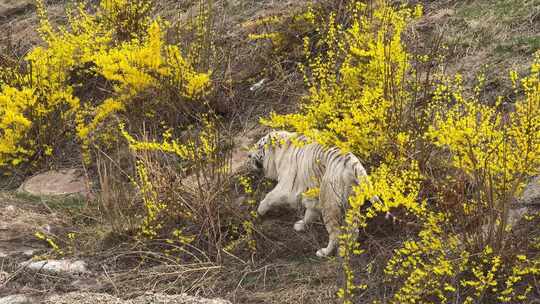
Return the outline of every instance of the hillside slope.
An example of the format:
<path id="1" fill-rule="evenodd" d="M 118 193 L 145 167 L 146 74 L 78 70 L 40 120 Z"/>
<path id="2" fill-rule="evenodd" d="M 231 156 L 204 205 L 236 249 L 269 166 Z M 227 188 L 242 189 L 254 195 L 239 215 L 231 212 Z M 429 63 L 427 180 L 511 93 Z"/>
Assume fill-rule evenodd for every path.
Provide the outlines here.
<path id="1" fill-rule="evenodd" d="M 220 207 L 219 217 L 224 227 L 212 227 L 212 212 L 204 213 L 202 224 L 189 232 L 200 237 L 200 248 L 178 245 L 167 247 L 171 240 L 158 238 L 143 243 L 135 228 L 141 219 L 136 217 L 135 224 L 126 220 L 134 209 L 150 208 L 142 204 L 146 191 L 134 194 L 131 188 L 118 186 L 116 182 L 133 183 L 132 177 L 138 173 L 124 152 L 102 156 L 96 168 L 87 168 L 79 150 L 69 145 L 63 153 L 53 155 L 46 166 L 13 172 L 12 176 L 0 177 L 0 237 L 0 265 L 0 297 L 22 293 L 37 302 L 52 295 L 79 292 L 105 293 L 118 298 L 133 299 L 150 292 L 170 294 L 188 294 L 223 298 L 234 303 L 338 303 L 336 292 L 344 279 L 339 259 L 317 260 L 313 253 L 327 241 L 324 226 L 319 223 L 306 233 L 296 233 L 292 228 L 301 211 L 280 210 L 263 219 L 250 218 L 252 204 L 248 189 L 243 189 L 236 172 L 201 192 L 202 177 L 183 171 L 181 178 L 172 174 L 178 165 L 178 157 L 164 157 L 167 168 L 156 166 L 163 187 L 154 192 L 182 198 L 183 208 L 203 197 Z M 215 79 L 212 109 L 220 119 L 224 139 L 218 146 L 226 156 L 242 149 L 267 131 L 258 121 L 272 112 L 289 113 L 297 109 L 307 89 L 297 63 L 303 62 L 302 30 L 272 20 L 276 16 L 283 20 L 304 8 L 307 1 L 233 1 L 214 1 L 217 68 L 211 72 Z M 513 69 L 521 75 L 528 73 L 535 52 L 540 50 L 540 0 L 487 0 L 453 1 L 424 1 L 424 16 L 410 27 L 406 35 L 406 43 L 412 51 L 440 58 L 444 72 L 463 75 L 466 89 L 472 90 L 480 72 L 487 76 L 483 92 L 488 99 L 500 95 L 510 102 L 516 96 L 508 73 Z M 32 48 L 43 43 L 37 33 L 38 20 L 32 0 L 0 0 L 0 66 L 18 66 Z M 97 199 L 35 197 L 14 192 L 26 176 L 50 169 L 74 165 L 84 168 L 92 180 Z M 362 272 L 362 279 L 369 283 L 377 281 L 385 271 L 381 258 L 390 255 L 411 231 L 406 224 L 394 224 L 380 216 L 375 219 L 365 239 L 370 253 L 354 261 L 359 269 L 370 269 Z M 90 272 L 81 275 L 34 273 L 19 264 L 29 258 L 28 248 L 35 249 L 30 255 L 38 259 L 54 257 L 81 259 L 89 265 Z M 151 16 L 162 16 L 180 33 L 198 12 L 197 1 L 156 0 Z M 70 1 L 46 0 L 50 21 L 57 26 L 68 21 L 64 12 Z M 209 237 L 211 229 L 222 231 L 218 242 L 230 238 L 245 246 L 245 250 L 217 252 Z M 387 297 L 386 281 L 377 288 L 361 291 L 361 298 L 366 301 Z M 109 214 L 99 185 L 108 184 L 112 199 L 119 207 Z M 277 29 L 285 33 L 285 46 L 263 37 Z M 239 236 L 248 232 L 258 239 L 258 252 L 250 251 L 248 242 Z M 270 185 L 254 178 L 257 188 L 253 197 L 262 197 Z M 175 186 L 186 185 L 185 176 L 196 181 L 187 195 Z M 126 163 L 133 174 L 130 178 L 119 166 Z M 231 166 L 238 170 L 241 161 L 235 154 Z M 37 231 L 49 233 L 50 239 L 34 237 Z M 152 162 L 151 154 L 139 154 L 141 160 Z M 177 133 L 189 138 L 191 129 L 185 128 Z M 101 86 L 98 79 L 94 88 L 105 91 L 111 87 Z M 59 242 L 65 252 L 59 254 L 54 242 Z M 536 228 L 527 227 L 531 233 L 538 233 Z M 248 220 L 257 223 L 249 229 Z M 94 99 L 93 92 L 83 92 Z M 177 221 L 189 221 L 187 216 Z M 212 170 L 199 164 L 206 171 Z"/>

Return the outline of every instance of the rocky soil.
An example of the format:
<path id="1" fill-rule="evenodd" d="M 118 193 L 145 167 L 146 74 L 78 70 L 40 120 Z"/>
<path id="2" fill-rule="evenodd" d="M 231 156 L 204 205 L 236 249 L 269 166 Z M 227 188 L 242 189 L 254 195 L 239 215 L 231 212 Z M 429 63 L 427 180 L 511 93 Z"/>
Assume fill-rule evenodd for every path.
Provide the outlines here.
<path id="1" fill-rule="evenodd" d="M 81 257 L 72 252 L 63 252 L 62 258 L 53 258 L 55 251 L 54 246 L 48 240 L 38 238 L 35 233 L 54 236 L 57 232 L 69 230 L 69 225 L 56 208 L 69 209 L 85 202 L 94 195 L 91 190 L 89 181 L 81 169 L 68 168 L 66 169 L 46 171 L 27 178 L 15 191 L 0 191 L 0 304 L 49 303 L 90 304 L 141 304 L 145 303 L 162 304 L 215 304 L 230 303 L 229 301 L 192 296 L 186 294 L 168 295 L 157 293 L 147 293 L 125 300 L 103 292 L 111 280 L 108 274 L 95 258 Z M 231 168 L 234 172 L 241 170 L 247 156 L 247 148 L 260 131 L 256 129 L 234 139 L 236 146 L 232 153 Z"/>
<path id="2" fill-rule="evenodd" d="M 50 235 L 65 228 L 66 224 L 59 215 L 46 205 L 50 200 L 64 198 L 68 195 L 80 196 L 87 195 L 87 189 L 81 181 L 81 177 L 76 170 L 61 170 L 63 171 L 46 172 L 28 179 L 16 192 L 0 192 L 0 304 L 30 304 L 37 303 L 62 304 L 141 304 L 145 303 L 162 304 L 223 304 L 231 302 L 219 299 L 206 299 L 185 294 L 171 295 L 148 293 L 128 300 L 124 300 L 106 293 L 92 292 L 101 290 L 108 274 L 95 265 L 87 266 L 95 261 L 87 261 L 74 255 L 59 259 L 48 258 L 54 250 L 46 240 L 37 238 L 36 233 L 42 232 Z M 38 193 L 47 193 L 42 197 L 31 195 Z"/>

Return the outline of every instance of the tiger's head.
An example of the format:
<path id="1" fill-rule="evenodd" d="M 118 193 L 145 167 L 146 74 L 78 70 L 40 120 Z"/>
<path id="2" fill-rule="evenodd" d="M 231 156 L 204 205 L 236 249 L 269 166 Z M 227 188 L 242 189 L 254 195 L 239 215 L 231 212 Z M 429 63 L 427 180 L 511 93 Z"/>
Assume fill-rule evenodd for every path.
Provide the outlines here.
<path id="1" fill-rule="evenodd" d="M 276 157 L 276 153 L 284 153 L 283 149 L 280 148 L 284 142 L 285 142 L 294 135 L 293 133 L 284 131 L 273 131 L 259 139 L 252 149 L 250 153 L 248 154 L 250 167 L 258 171 L 263 171 L 265 176 L 268 178 L 277 178 L 278 173 L 276 168 L 279 167 L 278 161 L 282 157 Z"/>
<path id="2" fill-rule="evenodd" d="M 264 160 L 268 153 L 270 142 L 271 144 L 271 134 L 267 134 L 258 141 L 248 155 L 249 159 L 249 163 L 251 167 L 255 170 L 260 171 L 264 169 Z"/>

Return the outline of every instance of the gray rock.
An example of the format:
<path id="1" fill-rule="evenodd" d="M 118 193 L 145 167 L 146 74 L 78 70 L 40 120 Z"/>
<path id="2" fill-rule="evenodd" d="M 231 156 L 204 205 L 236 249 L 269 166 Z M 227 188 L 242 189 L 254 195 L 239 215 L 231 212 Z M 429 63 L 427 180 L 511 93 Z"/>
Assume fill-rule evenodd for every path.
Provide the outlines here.
<path id="1" fill-rule="evenodd" d="M 526 186 L 522 195 L 520 199 L 519 200 L 520 203 L 527 205 L 540 205 L 540 176 L 537 176 Z"/>
<path id="2" fill-rule="evenodd" d="M 66 259 L 67 260 L 54 260 L 32 261 L 28 261 L 21 263 L 21 266 L 25 267 L 32 270 L 38 271 L 42 271 L 60 274 L 79 274 L 88 272 L 87 267 L 85 262 L 80 260 L 74 261 Z"/>
<path id="3" fill-rule="evenodd" d="M 536 176 L 538 177 L 533 178 L 531 182 L 526 186 L 521 197 L 518 200 L 519 205 L 516 208 L 516 206 L 508 211 L 508 218 L 507 223 L 510 227 L 514 227 L 523 217 L 528 211 L 531 205 L 540 205 L 540 176 Z"/>
<path id="4" fill-rule="evenodd" d="M 231 304 L 231 302 L 220 299 L 209 299 L 186 295 L 188 294 L 171 295 L 157 294 L 149 293 L 131 300 L 124 300 L 105 294 L 85 292 L 73 292 L 68 294 L 51 296 L 43 303 L 48 304 Z"/>
<path id="5" fill-rule="evenodd" d="M 507 220 L 506 224 L 508 228 L 513 229 L 516 225 L 524 216 L 528 211 L 530 209 L 526 206 L 521 206 L 519 207 L 515 207 L 508 210 Z M 483 238 L 487 238 L 489 235 L 490 225 L 486 223 L 486 224 L 482 225 L 480 232 L 482 234 Z"/>
<path id="6" fill-rule="evenodd" d="M 37 249 L 28 249 L 26 250 L 25 250 L 21 253 L 26 257 L 31 257 L 35 255 L 39 250 Z"/>
<path id="7" fill-rule="evenodd" d="M 515 208 L 508 210 L 508 214 L 507 223 L 510 227 L 514 227 L 523 217 L 526 213 L 527 213 L 528 209 L 526 206 L 524 207 Z"/>
<path id="8" fill-rule="evenodd" d="M 30 298 L 24 295 L 13 295 L 9 296 L 0 298 L 0 304 L 31 304 L 32 302 Z"/>
<path id="9" fill-rule="evenodd" d="M 190 296 L 186 294 L 175 295 L 153 294 L 148 294 L 136 298 L 128 303 L 131 304 L 232 304 L 229 301 L 221 299 L 208 299 L 194 296 Z"/>
<path id="10" fill-rule="evenodd" d="M 26 180 L 19 188 L 18 191 L 36 196 L 61 196 L 77 194 L 83 196 L 87 196 L 90 194 L 89 187 L 89 182 L 85 175 L 78 169 L 71 168 L 69 169 L 63 169 L 58 171 L 54 170 L 49 171 L 35 175 Z"/>
<path id="11" fill-rule="evenodd" d="M 44 301 L 44 304 L 124 304 L 125 302 L 120 299 L 107 294 L 94 293 L 84 292 L 74 292 L 66 294 L 60 295 L 55 295 L 50 297 Z"/>

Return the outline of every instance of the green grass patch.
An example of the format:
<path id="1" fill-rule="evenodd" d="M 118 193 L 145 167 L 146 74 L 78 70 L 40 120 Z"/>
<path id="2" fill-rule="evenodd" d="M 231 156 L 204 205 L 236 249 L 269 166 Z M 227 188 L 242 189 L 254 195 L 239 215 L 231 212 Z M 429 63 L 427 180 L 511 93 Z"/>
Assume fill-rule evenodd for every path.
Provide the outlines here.
<path id="1" fill-rule="evenodd" d="M 509 24 L 513 24 L 526 21 L 530 17 L 540 12 L 540 0 L 483 0 L 481 1 L 475 1 L 469 4 L 465 4 L 457 9 L 457 16 L 467 19 L 482 19 L 491 16 L 497 17 L 497 21 Z"/>
<path id="2" fill-rule="evenodd" d="M 528 55 L 532 54 L 539 50 L 540 50 L 540 36 L 520 36 L 511 39 L 511 40 L 505 43 L 502 43 L 496 46 L 495 51 L 498 55 L 508 55 L 508 53 L 522 52 Z"/>
<path id="3" fill-rule="evenodd" d="M 79 210 L 83 208 L 86 203 L 86 199 L 79 195 L 51 196 L 38 196 L 34 195 L 24 192 L 15 191 L 13 194 L 14 198 L 31 204 L 42 205 L 44 204 L 45 206 L 54 210 Z"/>

